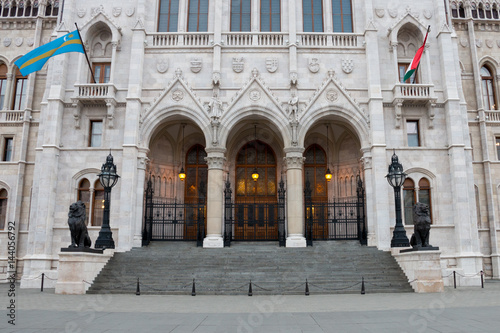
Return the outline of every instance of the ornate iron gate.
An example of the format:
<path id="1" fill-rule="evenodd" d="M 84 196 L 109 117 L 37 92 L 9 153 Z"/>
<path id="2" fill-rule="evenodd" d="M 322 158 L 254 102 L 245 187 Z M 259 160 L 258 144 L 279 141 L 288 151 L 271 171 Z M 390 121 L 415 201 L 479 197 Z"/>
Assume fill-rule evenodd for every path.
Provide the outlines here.
<path id="1" fill-rule="evenodd" d="M 361 244 L 367 245 L 367 235 L 365 221 L 365 194 L 361 178 L 357 176 L 357 194 L 356 198 L 336 201 L 320 202 L 313 202 L 311 195 L 312 191 L 309 180 L 306 181 L 304 192 L 305 202 L 305 211 L 306 241 L 308 246 L 313 246 L 313 240 L 359 240 Z"/>
<path id="2" fill-rule="evenodd" d="M 197 241 L 197 246 L 202 246 L 205 235 L 206 209 L 205 193 L 201 190 L 197 201 L 188 203 L 177 202 L 175 199 L 171 200 L 160 198 L 153 198 L 153 191 L 150 179 L 147 185 L 146 193 L 143 238 L 143 246 L 148 244 L 152 241 L 167 241 L 190 240 Z M 200 188 L 204 188 L 204 184 L 200 184 Z"/>
<path id="3" fill-rule="evenodd" d="M 225 213 L 224 224 L 225 228 L 224 235 L 224 246 L 230 246 L 231 241 L 252 241 L 275 240 L 279 240 L 279 246 L 285 246 L 285 191 L 283 179 L 279 182 L 278 201 L 275 203 L 254 201 L 242 202 L 233 202 L 232 197 L 232 192 L 229 180 L 227 180 L 224 193 L 225 197 Z"/>

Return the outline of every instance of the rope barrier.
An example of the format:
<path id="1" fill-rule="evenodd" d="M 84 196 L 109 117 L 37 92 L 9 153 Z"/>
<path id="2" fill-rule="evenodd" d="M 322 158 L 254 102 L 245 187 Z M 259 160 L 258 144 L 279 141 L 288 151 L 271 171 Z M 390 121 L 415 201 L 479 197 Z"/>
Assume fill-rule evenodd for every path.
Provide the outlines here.
<path id="1" fill-rule="evenodd" d="M 335 291 L 346 290 L 354 287 L 361 284 L 363 282 L 359 282 L 355 284 L 354 285 L 342 288 L 327 288 L 319 286 L 315 284 L 309 283 L 309 286 L 313 286 L 320 289 L 330 291 Z"/>

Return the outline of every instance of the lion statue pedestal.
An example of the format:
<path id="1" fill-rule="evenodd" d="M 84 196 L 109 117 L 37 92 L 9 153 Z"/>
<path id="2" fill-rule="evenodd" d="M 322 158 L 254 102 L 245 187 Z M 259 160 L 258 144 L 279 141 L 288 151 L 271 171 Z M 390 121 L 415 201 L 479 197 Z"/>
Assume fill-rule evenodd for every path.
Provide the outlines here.
<path id="1" fill-rule="evenodd" d="M 84 203 L 80 200 L 70 205 L 68 216 L 68 225 L 70 230 L 71 238 L 71 244 L 66 248 L 61 248 L 61 252 L 78 252 L 97 253 L 102 254 L 104 250 L 100 249 L 91 249 L 90 247 L 92 243 L 88 233 L 87 227 L 85 223 L 86 221 L 86 208 Z"/>

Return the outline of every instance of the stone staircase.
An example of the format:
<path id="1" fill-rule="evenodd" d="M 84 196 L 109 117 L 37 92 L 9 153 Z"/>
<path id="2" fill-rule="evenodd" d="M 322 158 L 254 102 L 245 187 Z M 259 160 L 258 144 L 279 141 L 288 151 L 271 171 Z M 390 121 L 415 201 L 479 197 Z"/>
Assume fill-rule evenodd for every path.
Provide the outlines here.
<path id="1" fill-rule="evenodd" d="M 301 248 L 279 248 L 276 242 L 233 242 L 230 247 L 218 249 L 205 249 L 197 247 L 194 242 L 152 242 L 148 247 L 134 248 L 130 252 L 116 253 L 99 274 L 87 293 L 135 293 L 139 277 L 141 294 L 178 294 L 191 295 L 193 279 L 196 281 L 196 294 L 244 295 L 248 293 L 250 279 L 252 283 L 253 295 L 286 294 L 304 294 L 306 278 L 310 294 L 360 293 L 363 276 L 366 293 L 413 292 L 403 272 L 389 252 L 380 251 L 373 247 L 361 246 L 357 241 L 315 241 L 313 247 Z"/>

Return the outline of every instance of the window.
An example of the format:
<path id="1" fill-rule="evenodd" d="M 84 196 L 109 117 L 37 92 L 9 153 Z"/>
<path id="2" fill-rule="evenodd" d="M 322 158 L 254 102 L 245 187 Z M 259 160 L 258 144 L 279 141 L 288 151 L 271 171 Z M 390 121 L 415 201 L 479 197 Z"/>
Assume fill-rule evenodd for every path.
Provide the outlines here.
<path id="1" fill-rule="evenodd" d="M 58 15 L 59 5 L 59 0 L 52 0 L 54 1 L 49 1 L 49 3 L 47 4 L 45 16 L 56 16 Z"/>
<path id="2" fill-rule="evenodd" d="M 101 146 L 102 138 L 103 122 L 99 120 L 97 121 L 90 121 L 90 126 L 89 147 L 99 147 Z"/>
<path id="3" fill-rule="evenodd" d="M 459 7 L 459 17 L 461 18 L 465 18 L 465 10 L 463 4 L 460 4 Z"/>
<path id="4" fill-rule="evenodd" d="M 4 144 L 3 161 L 10 161 L 12 160 L 13 144 L 13 138 L 5 138 L 4 140 Z"/>
<path id="5" fill-rule="evenodd" d="M 456 3 L 454 2 L 451 3 L 451 8 L 452 16 L 453 18 L 457 18 L 458 16 L 458 8 Z M 445 4 L 446 6 L 446 3 Z"/>
<path id="6" fill-rule="evenodd" d="M 419 202 L 426 204 L 429 208 L 430 217 L 432 223 L 432 219 L 431 198 L 431 192 L 430 183 L 426 178 L 422 178 L 419 182 L 419 188 L 418 192 Z"/>
<path id="7" fill-rule="evenodd" d="M 477 5 L 475 3 L 471 3 L 471 13 L 473 18 L 478 18 L 478 16 Z M 465 18 L 465 14 L 464 12 L 464 16 Z"/>
<path id="8" fill-rule="evenodd" d="M 405 224 L 409 225 L 413 225 L 413 206 L 415 205 L 416 201 L 414 182 L 411 178 L 407 178 L 404 183 L 403 186 L 403 192 L 404 212 L 404 216 Z"/>
<path id="9" fill-rule="evenodd" d="M 6 90 L 7 82 L 7 66 L 3 64 L 0 64 L 0 110 L 2 110 L 4 105 L 5 99 Z"/>
<path id="10" fill-rule="evenodd" d="M 13 108 L 13 110 L 24 110 L 26 103 L 27 78 L 22 76 L 18 69 L 16 72 L 15 83 L 15 95 L 14 93 L 15 98 Z"/>
<path id="11" fill-rule="evenodd" d="M 484 19 L 485 17 L 484 8 L 483 10 L 483 5 L 481 4 L 479 4 L 478 9 L 479 18 Z"/>
<path id="12" fill-rule="evenodd" d="M 189 149 L 186 155 L 186 159 L 185 163 L 186 167 L 185 194 L 185 202 L 197 202 L 198 199 L 206 197 L 208 170 L 205 158 L 207 155 L 203 146 L 199 145 L 195 145 Z M 162 183 L 160 177 L 158 177 L 158 183 Z"/>
<path id="13" fill-rule="evenodd" d="M 323 32 L 323 15 L 322 0 L 303 0 L 303 28 L 304 32 Z"/>
<path id="14" fill-rule="evenodd" d="M 352 19 L 351 0 L 332 0 L 333 22 L 333 32 L 353 32 L 352 25 Z"/>
<path id="15" fill-rule="evenodd" d="M 280 4 L 280 0 L 261 0 L 260 16 L 261 24 L 260 30 L 266 32 L 268 31 L 277 32 L 281 31 L 280 13 L 281 11 Z"/>
<path id="16" fill-rule="evenodd" d="M 404 77 L 407 70 L 410 64 L 408 63 L 398 63 L 398 67 L 399 81 L 401 83 L 405 83 L 409 84 L 409 83 L 413 84 L 415 83 L 419 83 L 419 79 L 418 70 L 416 70 L 410 78 L 403 82 Z"/>
<path id="17" fill-rule="evenodd" d="M 94 185 L 94 195 L 92 208 L 91 225 L 94 226 L 102 226 L 103 213 L 104 207 L 104 189 L 99 180 L 96 180 L 95 184 Z"/>
<path id="18" fill-rule="evenodd" d="M 179 0 L 161 0 L 158 24 L 158 32 L 177 32 L 178 24 Z"/>
<path id="19" fill-rule="evenodd" d="M 496 100 L 495 89 L 493 81 L 493 76 L 490 71 L 486 66 L 482 66 L 480 73 L 481 73 L 482 87 L 483 105 L 485 110 L 493 110 L 497 109 L 496 104 Z"/>
<path id="20" fill-rule="evenodd" d="M 485 6 L 485 11 L 486 17 L 487 19 L 491 19 L 492 17 L 491 5 L 488 3 L 486 3 Z"/>
<path id="21" fill-rule="evenodd" d="M 251 31 L 251 0 L 231 0 L 231 31 L 237 31 L 235 32 L 244 31 Z"/>
<path id="22" fill-rule="evenodd" d="M 497 155 L 497 159 L 500 160 L 500 137 L 496 137 L 496 147 Z"/>
<path id="23" fill-rule="evenodd" d="M 5 228 L 7 216 L 7 207 L 8 195 L 6 190 L 1 188 L 0 193 L 0 230 L 2 230 Z"/>
<path id="24" fill-rule="evenodd" d="M 94 75 L 95 81 L 94 83 L 108 83 L 110 79 L 110 75 L 111 63 L 94 63 L 92 67 Z"/>
<path id="25" fill-rule="evenodd" d="M 407 134 L 408 144 L 409 147 L 416 147 L 420 146 L 419 134 L 419 130 L 418 121 L 411 120 L 407 120 L 406 123 Z"/>
<path id="26" fill-rule="evenodd" d="M 498 19 L 499 17 L 498 12 L 498 8 L 496 4 L 494 4 L 492 8 L 492 13 L 493 19 Z"/>
<path id="27" fill-rule="evenodd" d="M 312 191 L 311 196 L 313 201 L 326 201 L 328 196 L 327 193 L 327 182 L 325 178 L 326 169 L 327 169 L 326 155 L 324 150 L 317 144 L 314 144 L 307 148 L 304 154 L 305 158 L 304 166 L 305 174 L 305 181 L 309 180 Z M 346 196 L 346 192 L 343 192 L 344 196 Z M 339 185 L 342 186 L 343 184 Z"/>
<path id="28" fill-rule="evenodd" d="M 208 0 L 190 0 L 189 3 L 188 26 L 188 32 L 204 32 L 208 31 Z"/>
<path id="29" fill-rule="evenodd" d="M 90 186 L 90 182 L 86 179 L 84 179 L 79 183 L 78 194 L 78 200 L 82 201 L 85 205 L 85 209 L 86 217 L 85 223 L 88 224 L 90 204 L 91 198 Z"/>

